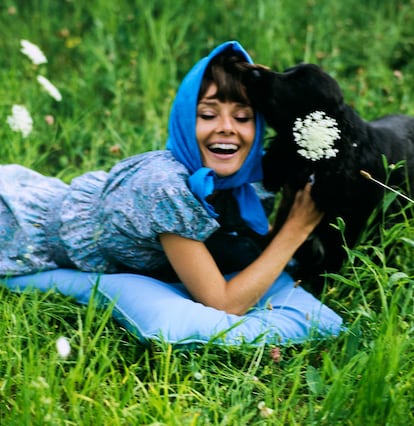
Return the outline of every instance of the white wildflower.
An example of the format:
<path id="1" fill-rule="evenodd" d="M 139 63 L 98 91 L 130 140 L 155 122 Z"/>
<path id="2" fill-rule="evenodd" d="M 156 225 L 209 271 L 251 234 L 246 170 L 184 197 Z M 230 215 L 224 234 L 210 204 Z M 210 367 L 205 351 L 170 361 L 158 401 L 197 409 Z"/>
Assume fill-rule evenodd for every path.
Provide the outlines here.
<path id="1" fill-rule="evenodd" d="M 198 380 L 202 380 L 203 376 L 203 374 L 204 373 L 200 372 L 196 371 L 198 372 L 194 372 L 194 379 L 200 381 Z"/>
<path id="2" fill-rule="evenodd" d="M 37 80 L 48 93 L 50 96 L 54 98 L 58 102 L 62 100 L 62 96 L 58 89 L 46 78 L 44 76 L 38 75 Z"/>
<path id="3" fill-rule="evenodd" d="M 258 405 L 258 408 L 260 412 L 261 417 L 265 418 L 269 417 L 273 414 L 274 410 L 266 406 L 265 402 L 264 401 L 260 401 Z"/>
<path id="4" fill-rule="evenodd" d="M 33 126 L 33 121 L 28 110 L 27 110 L 25 106 L 19 105 L 13 105 L 12 110 L 12 115 L 7 117 L 7 122 L 12 130 L 16 132 L 21 132 L 25 138 L 31 133 Z"/>
<path id="5" fill-rule="evenodd" d="M 67 338 L 62 336 L 58 338 L 56 342 L 56 348 L 59 355 L 63 358 L 67 358 L 69 355 L 71 351 L 71 347 L 69 342 Z"/>
<path id="6" fill-rule="evenodd" d="M 39 47 L 32 43 L 26 40 L 21 40 L 20 42 L 22 49 L 21 47 L 21 52 L 25 55 L 36 65 L 47 63 L 47 59 L 42 51 L 41 51 Z"/>
<path id="7" fill-rule="evenodd" d="M 334 148 L 334 142 L 340 138 L 340 130 L 338 129 L 336 120 L 327 116 L 324 112 L 316 111 L 315 112 L 308 114 L 303 120 L 299 118 L 294 122 L 293 133 L 295 141 L 301 149 L 297 150 L 299 154 L 308 159 L 314 161 L 324 158 L 328 158 L 335 157 L 339 149 Z"/>

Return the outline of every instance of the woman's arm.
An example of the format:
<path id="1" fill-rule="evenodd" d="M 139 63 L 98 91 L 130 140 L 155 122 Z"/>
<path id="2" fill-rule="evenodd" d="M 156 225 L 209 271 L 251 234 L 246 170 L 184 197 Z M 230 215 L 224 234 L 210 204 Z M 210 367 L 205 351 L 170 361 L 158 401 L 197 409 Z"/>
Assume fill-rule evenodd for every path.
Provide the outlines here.
<path id="1" fill-rule="evenodd" d="M 317 210 L 310 196 L 310 185 L 307 185 L 304 190 L 297 193 L 293 207 L 285 223 L 263 252 L 256 260 L 230 280 L 226 281 L 209 252 L 203 243 L 182 237 L 175 234 L 162 234 L 160 237 L 162 245 L 171 264 L 179 277 L 195 300 L 212 307 L 236 314 L 243 314 L 259 300 L 281 273 L 296 251 L 320 221 L 323 214 Z"/>

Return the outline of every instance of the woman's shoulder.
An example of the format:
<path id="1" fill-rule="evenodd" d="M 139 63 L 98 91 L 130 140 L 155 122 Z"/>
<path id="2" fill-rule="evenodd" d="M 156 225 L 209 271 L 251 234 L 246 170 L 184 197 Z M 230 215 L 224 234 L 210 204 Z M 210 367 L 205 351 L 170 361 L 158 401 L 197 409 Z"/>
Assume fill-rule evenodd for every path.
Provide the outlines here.
<path id="1" fill-rule="evenodd" d="M 161 188 L 187 186 L 187 180 L 189 173 L 183 164 L 177 161 L 169 150 L 161 150 L 157 151 L 152 151 L 127 158 L 121 161 L 110 170 L 107 185 L 105 191 L 110 193 L 116 188 L 122 187 L 131 189 L 140 188 L 140 191 L 145 191 L 150 193 Z"/>
<path id="2" fill-rule="evenodd" d="M 188 175 L 188 171 L 183 164 L 176 160 L 171 151 L 167 150 L 158 150 L 156 151 L 151 151 L 129 157 L 121 161 L 111 169 L 111 173 L 117 174 L 121 171 L 142 170 L 150 174 L 157 173 L 164 170 L 172 171 L 176 174 L 181 174 Z"/>

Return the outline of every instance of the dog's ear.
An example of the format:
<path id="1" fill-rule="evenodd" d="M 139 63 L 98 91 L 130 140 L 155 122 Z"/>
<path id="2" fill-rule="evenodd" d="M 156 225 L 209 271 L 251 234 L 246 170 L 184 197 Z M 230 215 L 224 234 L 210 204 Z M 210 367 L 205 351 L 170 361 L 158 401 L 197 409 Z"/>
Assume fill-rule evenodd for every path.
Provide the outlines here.
<path id="1" fill-rule="evenodd" d="M 249 98 L 252 104 L 253 108 L 263 113 L 268 124 L 273 127 L 272 119 L 275 112 L 279 110 L 278 100 L 286 98 L 284 94 L 285 89 L 281 83 L 284 81 L 280 77 L 284 73 L 279 73 L 266 66 L 258 64 L 250 64 L 247 63 L 241 64 L 242 68 L 242 81 L 246 88 L 248 98 Z"/>

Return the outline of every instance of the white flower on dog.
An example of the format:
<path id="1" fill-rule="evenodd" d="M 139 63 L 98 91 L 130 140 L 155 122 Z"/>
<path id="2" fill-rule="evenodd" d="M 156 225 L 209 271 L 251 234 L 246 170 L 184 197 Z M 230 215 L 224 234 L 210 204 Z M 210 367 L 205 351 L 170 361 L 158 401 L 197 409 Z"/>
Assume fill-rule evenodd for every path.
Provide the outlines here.
<path id="1" fill-rule="evenodd" d="M 294 122 L 293 133 L 295 141 L 301 149 L 298 150 L 298 153 L 309 160 L 316 161 L 325 158 L 335 157 L 338 151 L 337 149 L 333 147 L 336 140 L 340 138 L 340 130 L 338 129 L 336 120 L 327 116 L 323 111 L 315 111 L 315 112 L 308 114 L 303 120 L 299 118 Z"/>
<path id="2" fill-rule="evenodd" d="M 49 95 L 59 102 L 62 100 L 62 96 L 58 89 L 46 78 L 44 76 L 38 75 L 37 80 L 42 87 L 47 91 Z"/>
<path id="3" fill-rule="evenodd" d="M 39 47 L 32 43 L 26 40 L 22 40 L 20 41 L 21 45 L 21 52 L 25 55 L 36 65 L 47 63 L 47 59 L 44 54 L 40 49 Z"/>
<path id="4" fill-rule="evenodd" d="M 25 106 L 19 105 L 13 105 L 12 110 L 12 115 L 7 117 L 7 122 L 12 130 L 16 132 L 21 132 L 25 139 L 31 132 L 33 127 L 33 121 L 28 110 L 27 110 Z"/>

